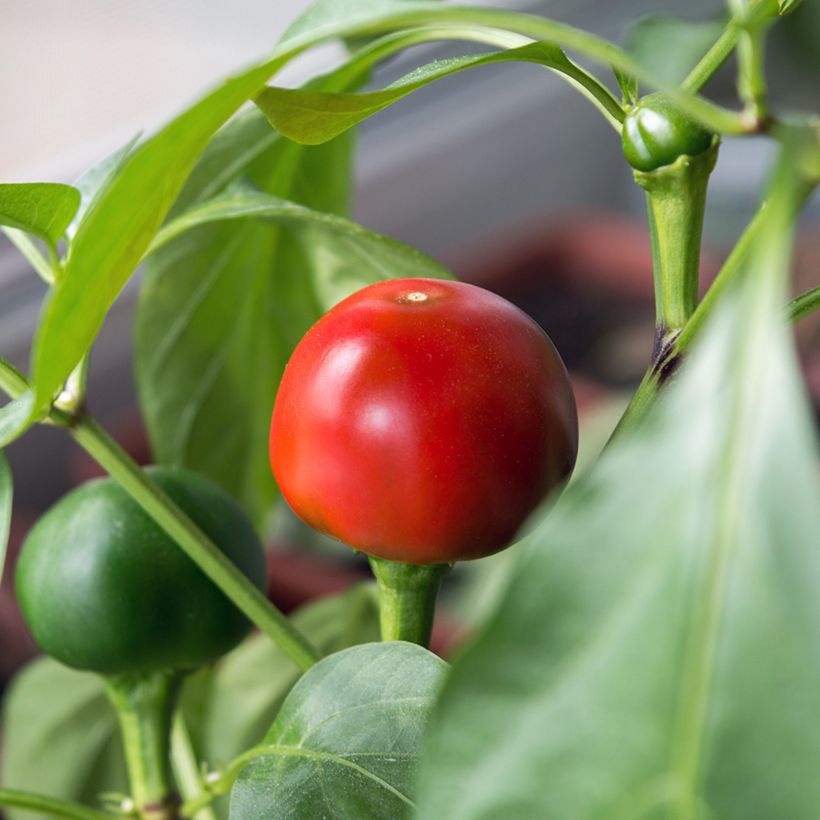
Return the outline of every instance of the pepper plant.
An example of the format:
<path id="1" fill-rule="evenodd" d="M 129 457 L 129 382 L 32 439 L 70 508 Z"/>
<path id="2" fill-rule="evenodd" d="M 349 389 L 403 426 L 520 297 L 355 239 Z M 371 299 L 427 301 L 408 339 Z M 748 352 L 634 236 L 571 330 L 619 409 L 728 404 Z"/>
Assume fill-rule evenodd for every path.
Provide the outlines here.
<path id="1" fill-rule="evenodd" d="M 786 301 L 791 244 L 799 212 L 820 179 L 820 121 L 815 113 L 784 115 L 767 93 L 764 44 L 769 29 L 799 4 L 790 0 L 729 0 L 724 23 L 673 81 L 633 51 L 558 22 L 507 10 L 404 0 L 320 0 L 288 30 L 269 58 L 221 84 L 147 140 L 130 142 L 71 186 L 52 183 L 0 185 L 0 224 L 49 289 L 34 335 L 28 375 L 0 359 L 0 445 L 5 446 L 37 424 L 56 425 L 92 456 L 111 478 L 74 491 L 44 516 L 25 543 L 16 583 L 33 635 L 52 659 L 38 660 L 19 675 L 6 701 L 1 805 L 13 816 L 175 818 L 620 818 L 815 818 L 820 799 L 817 721 L 820 714 L 820 524 L 816 443 L 788 328 L 820 306 L 820 287 Z M 574 406 L 557 353 L 530 321 L 491 295 L 470 295 L 486 312 L 456 317 L 446 295 L 462 293 L 439 262 L 349 220 L 351 133 L 357 123 L 443 76 L 509 60 L 533 63 L 566 80 L 600 111 L 646 195 L 657 311 L 653 358 L 606 450 L 557 497 L 575 455 Z M 293 350 L 270 435 L 274 471 L 297 511 L 316 526 L 373 554 L 380 596 L 366 586 L 284 617 L 261 592 L 259 544 L 279 494 L 268 461 L 268 433 L 277 387 Z M 142 471 L 88 412 L 86 390 L 91 348 L 113 302 L 139 265 L 145 268 L 133 345 L 142 413 L 160 468 Z M 703 297 L 698 297 L 700 245 L 709 180 L 725 136 L 771 139 L 779 153 L 758 210 Z M 499 550 L 550 489 L 551 508 L 531 523 L 493 612 L 451 666 L 425 648 L 437 588 L 452 561 Z M 385 89 L 365 90 L 372 67 L 402 50 L 434 40 L 482 44 L 490 50 L 424 65 Z M 335 69 L 297 89 L 276 86 L 276 74 L 296 56 L 329 40 L 344 40 L 348 55 Z M 711 77 L 734 54 L 738 103 L 726 108 L 701 93 Z M 665 55 L 676 49 L 685 21 L 640 28 Z M 0 535 L 5 543 L 11 508 L 12 476 L 0 454 Z M 376 479 L 345 496 L 333 450 L 339 444 L 353 474 Z M 219 661 L 252 624 L 259 631 Z"/>

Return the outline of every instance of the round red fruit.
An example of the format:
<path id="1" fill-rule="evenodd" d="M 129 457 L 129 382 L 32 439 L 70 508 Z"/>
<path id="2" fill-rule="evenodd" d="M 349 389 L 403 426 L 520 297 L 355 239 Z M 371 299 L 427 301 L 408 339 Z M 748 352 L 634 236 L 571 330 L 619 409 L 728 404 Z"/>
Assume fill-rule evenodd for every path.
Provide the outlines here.
<path id="1" fill-rule="evenodd" d="M 577 413 L 565 367 L 547 335 L 530 317 L 501 297 L 476 286 L 447 280 L 403 279 L 376 283 L 346 298 L 318 321 L 301 340 L 286 368 L 277 396 L 270 431 L 270 454 L 273 471 L 288 504 L 309 525 L 371 555 L 407 563 L 436 564 L 481 557 L 508 546 L 528 514 L 572 471 L 577 451 Z"/>

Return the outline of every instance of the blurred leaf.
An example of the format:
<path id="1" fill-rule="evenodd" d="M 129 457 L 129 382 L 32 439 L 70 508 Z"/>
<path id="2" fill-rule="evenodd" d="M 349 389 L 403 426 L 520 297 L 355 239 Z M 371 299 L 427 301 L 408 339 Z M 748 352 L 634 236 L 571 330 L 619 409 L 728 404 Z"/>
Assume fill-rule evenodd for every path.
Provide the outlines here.
<path id="1" fill-rule="evenodd" d="M 226 82 L 169 123 L 158 134 L 131 153 L 120 170 L 79 224 L 69 253 L 63 278 L 44 308 L 35 342 L 33 371 L 38 409 L 49 404 L 57 390 L 90 347 L 108 310 L 127 281 L 153 237 L 199 155 L 213 134 L 287 59 L 279 57 L 259 65 Z"/>
<path id="2" fill-rule="evenodd" d="M 638 19 L 629 30 L 626 40 L 628 52 L 655 78 L 658 84 L 676 85 L 680 83 L 721 34 L 726 24 L 720 20 L 704 21 L 694 21 L 665 16 L 652 15 Z"/>
<path id="3" fill-rule="evenodd" d="M 162 462 L 184 464 L 211 476 L 237 497 L 261 529 L 277 495 L 265 446 L 274 396 L 287 359 L 304 332 L 333 304 L 363 286 L 386 277 L 448 275 L 436 262 L 402 243 L 374 233 L 331 213 L 317 211 L 256 191 L 241 189 L 227 192 L 192 209 L 167 225 L 157 237 L 158 255 L 151 261 L 141 296 L 136 325 L 137 374 L 141 403 L 157 458 Z M 331 142 L 320 154 L 283 141 L 271 149 L 270 166 L 279 175 L 289 159 L 297 173 L 269 186 L 280 190 L 289 184 L 293 194 L 335 211 L 347 199 L 342 177 L 348 146 Z M 339 177 L 338 185 L 331 184 L 328 162 Z M 298 241 L 280 232 L 280 226 L 296 233 Z"/>
<path id="4" fill-rule="evenodd" d="M 127 792 L 115 715 L 106 698 L 101 679 L 97 675 L 74 671 L 46 657 L 31 663 L 15 678 L 4 702 L 4 745 L 2 782 L 10 786 L 58 797 L 95 802 L 99 768 L 111 768 L 114 760 L 116 778 L 105 782 L 105 788 Z M 9 820 L 22 820 L 39 816 L 26 811 L 6 809 Z"/>
<path id="5" fill-rule="evenodd" d="M 80 194 L 76 189 L 68 185 L 53 183 L 22 183 L 18 184 L 0 184 L 0 224 L 30 233 L 44 240 L 54 247 L 63 236 L 80 203 Z"/>
<path id="6" fill-rule="evenodd" d="M 25 432 L 33 423 L 32 410 L 34 403 L 34 397 L 33 392 L 29 390 L 18 398 L 0 407 L 0 447 L 4 447 Z"/>
<path id="7" fill-rule="evenodd" d="M 820 746 L 813 728 L 820 713 L 820 515 L 816 444 L 781 306 L 794 200 L 782 184 L 771 196 L 765 214 L 768 230 L 754 252 L 743 291 L 729 293 L 687 366 L 634 436 L 616 443 L 593 470 L 568 489 L 546 521 L 531 538 L 503 602 L 481 638 L 457 663 L 433 721 L 419 789 L 419 817 L 584 820 L 588 818 L 721 818 L 725 820 L 811 820 L 820 804 Z"/>
<path id="8" fill-rule="evenodd" d="M 522 47 L 496 52 L 450 58 L 433 62 L 417 69 L 381 91 L 357 94 L 273 87 L 265 88 L 254 100 L 275 128 L 289 138 L 304 144 L 319 144 L 329 140 L 414 91 L 436 80 L 470 68 L 496 63 L 519 61 L 535 63 L 559 70 L 577 70 L 557 46 L 547 43 L 534 43 Z"/>
<path id="9" fill-rule="evenodd" d="M 104 194 L 111 185 L 119 172 L 123 167 L 128 156 L 139 140 L 140 134 L 136 134 L 130 141 L 87 171 L 75 183 L 81 197 L 79 207 L 66 231 L 69 240 L 73 238 L 79 225 L 86 213 Z"/>
<path id="10" fill-rule="evenodd" d="M 802 1 L 803 0 L 778 0 L 778 15 L 786 15 L 795 10 Z"/>
<path id="11" fill-rule="evenodd" d="M 11 522 L 13 493 L 13 479 L 10 467 L 3 451 L 0 449 L 0 580 L 2 580 Z"/>
<path id="12" fill-rule="evenodd" d="M 331 818 L 355 820 L 404 817 L 413 804 L 410 797 L 421 740 L 434 699 L 445 676 L 447 663 L 416 644 L 395 642 L 363 644 L 324 658 L 304 675 L 289 694 L 264 741 L 270 752 L 246 765 L 231 792 L 231 819 L 236 820 L 273 820 L 277 818 Z"/>

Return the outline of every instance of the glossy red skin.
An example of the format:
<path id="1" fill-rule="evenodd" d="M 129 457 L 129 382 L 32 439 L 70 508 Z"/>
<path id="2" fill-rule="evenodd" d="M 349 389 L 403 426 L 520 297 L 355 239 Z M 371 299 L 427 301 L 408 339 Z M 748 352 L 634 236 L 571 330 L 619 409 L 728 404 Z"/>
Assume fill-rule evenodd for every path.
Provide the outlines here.
<path id="1" fill-rule="evenodd" d="M 426 279 L 403 279 L 378 283 L 361 290 L 336 306 L 309 330 L 290 359 L 279 388 L 271 424 L 270 453 L 273 472 L 289 505 L 306 523 L 370 555 L 421 565 L 484 557 L 505 547 L 537 504 L 572 471 L 577 451 L 577 413 L 564 364 L 544 331 L 517 307 L 489 291 L 463 283 Z"/>

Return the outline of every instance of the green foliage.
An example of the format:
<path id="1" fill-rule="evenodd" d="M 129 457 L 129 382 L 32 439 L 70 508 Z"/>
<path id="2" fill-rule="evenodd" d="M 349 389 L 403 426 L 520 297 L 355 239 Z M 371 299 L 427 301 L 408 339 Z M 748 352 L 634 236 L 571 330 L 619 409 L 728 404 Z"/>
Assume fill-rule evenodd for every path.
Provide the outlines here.
<path id="1" fill-rule="evenodd" d="M 18 398 L 0 407 L 0 447 L 5 446 L 24 433 L 33 422 L 32 413 L 34 402 L 33 392 L 28 391 Z"/>
<path id="2" fill-rule="evenodd" d="M 4 749 L 2 781 L 20 788 L 94 804 L 102 792 L 127 792 L 115 715 L 105 696 L 102 679 L 92 674 L 77 672 L 46 658 L 31 663 L 15 680 L 4 704 Z M 286 655 L 263 636 L 255 635 L 223 659 L 212 671 L 200 672 L 185 684 L 183 708 L 196 743 L 198 757 L 214 765 L 225 764 L 250 746 L 261 741 L 285 697 L 300 675 Z M 342 595 L 310 605 L 296 613 L 293 620 L 323 652 L 332 652 L 378 638 L 378 618 L 372 585 L 362 585 Z M 9 811 L 9 820 L 23 820 L 34 815 L 21 811 Z"/>
<path id="3" fill-rule="evenodd" d="M 457 663 L 439 706 L 425 759 L 419 797 L 420 817 L 474 818 L 713 817 L 743 820 L 815 817 L 819 794 L 820 750 L 809 727 L 820 709 L 820 660 L 815 649 L 820 631 L 820 602 L 813 585 L 820 574 L 817 450 L 789 340 L 777 309 L 788 252 L 790 203 L 774 194 L 767 213 L 769 233 L 755 250 L 746 289 L 725 300 L 683 374 L 634 437 L 614 445 L 590 473 L 571 487 L 531 538 L 502 603 L 481 639 Z M 775 696 L 788 680 L 788 697 Z"/>
<path id="4" fill-rule="evenodd" d="M 556 45 L 540 42 L 502 51 L 439 60 L 416 69 L 384 90 L 359 94 L 342 93 L 308 89 L 267 88 L 255 97 L 255 101 L 274 127 L 287 137 L 301 143 L 313 145 L 325 142 L 337 136 L 353 126 L 411 93 L 437 80 L 471 68 L 503 62 L 531 62 L 574 76 L 578 69 Z"/>
<path id="5" fill-rule="evenodd" d="M 448 666 L 440 658 L 412 643 L 388 642 L 359 645 L 325 658 L 305 674 L 290 693 L 259 750 L 264 754 L 245 767 L 231 794 L 231 819 L 236 820 L 273 820 L 277 818 L 320 817 L 347 819 L 404 817 L 413 804 L 409 796 L 427 718 Z"/>
<path id="6" fill-rule="evenodd" d="M 0 580 L 2 580 L 6 552 L 10 530 L 13 494 L 13 480 L 11 470 L 4 452 L 0 449 Z"/>
<path id="7" fill-rule="evenodd" d="M 353 291 L 378 279 L 410 275 L 447 276 L 445 269 L 416 250 L 334 215 L 347 207 L 347 142 L 334 142 L 320 149 L 305 149 L 279 138 L 254 164 L 255 178 L 269 190 L 286 192 L 322 210 L 315 210 L 248 187 L 234 187 L 178 216 L 157 235 L 141 297 L 136 326 L 136 360 L 141 403 L 158 460 L 185 464 L 212 476 L 235 495 L 262 528 L 276 494 L 265 445 L 273 399 L 283 367 L 301 336 L 330 306 Z M 244 152 L 244 142 L 237 141 L 238 154 Z"/>
<path id="8" fill-rule="evenodd" d="M 80 192 L 68 185 L 53 183 L 21 183 L 19 184 L 0 184 L 0 224 L 30 233 L 42 239 L 54 248 L 65 233 L 80 204 Z"/>

